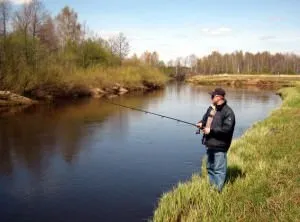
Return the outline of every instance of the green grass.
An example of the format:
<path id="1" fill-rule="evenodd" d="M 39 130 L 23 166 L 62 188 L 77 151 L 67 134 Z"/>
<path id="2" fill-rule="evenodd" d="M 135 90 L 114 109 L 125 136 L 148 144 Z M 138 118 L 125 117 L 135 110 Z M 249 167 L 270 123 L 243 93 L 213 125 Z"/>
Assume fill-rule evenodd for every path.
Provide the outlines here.
<path id="1" fill-rule="evenodd" d="M 250 129 L 239 139 L 233 142 L 228 155 L 229 166 L 228 167 L 229 176 L 228 183 L 221 194 L 213 190 L 208 184 L 207 174 L 203 163 L 202 172 L 202 176 L 194 175 L 191 180 L 185 183 L 181 183 L 170 192 L 163 194 L 154 213 L 153 221 L 249 221 L 300 221 L 300 85 L 292 88 L 285 88 L 280 91 L 284 100 L 280 109 L 274 111 L 268 119 L 257 123 Z"/>

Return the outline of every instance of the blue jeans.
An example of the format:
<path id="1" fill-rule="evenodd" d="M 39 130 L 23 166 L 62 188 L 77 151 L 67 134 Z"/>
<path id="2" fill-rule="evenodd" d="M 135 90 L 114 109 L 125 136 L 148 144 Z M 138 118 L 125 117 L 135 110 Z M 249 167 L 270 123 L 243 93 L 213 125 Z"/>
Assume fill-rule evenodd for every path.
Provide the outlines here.
<path id="1" fill-rule="evenodd" d="M 227 153 L 218 151 L 212 149 L 208 149 L 207 152 L 207 168 L 210 184 L 214 186 L 219 190 L 217 191 L 221 191 L 224 185 L 226 177 L 227 165 Z"/>

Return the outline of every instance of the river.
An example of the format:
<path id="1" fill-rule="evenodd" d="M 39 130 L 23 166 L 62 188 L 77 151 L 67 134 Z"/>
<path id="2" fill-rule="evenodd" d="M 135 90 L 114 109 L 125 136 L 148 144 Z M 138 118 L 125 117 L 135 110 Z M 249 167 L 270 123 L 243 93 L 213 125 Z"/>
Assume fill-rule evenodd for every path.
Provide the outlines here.
<path id="1" fill-rule="evenodd" d="M 166 119 L 111 105 L 100 99 L 87 99 L 65 104 L 38 106 L 27 109 L 22 113 L 10 117 L 0 118 L 0 221 L 41 221 L 45 222 L 60 221 L 145 221 L 152 215 L 159 197 L 179 182 L 187 180 L 195 173 L 199 173 L 202 158 L 206 152 L 201 142 L 201 135 L 196 135 L 194 127 Z M 114 102 L 147 110 L 195 123 L 200 119 L 210 103 L 209 91 L 214 87 L 204 87 L 181 84 L 170 84 L 165 89 L 146 94 L 128 95 L 113 99 Z M 232 88 L 226 88 L 228 103 L 236 113 L 236 129 L 233 137 L 238 138 L 254 123 L 267 117 L 271 111 L 280 106 L 281 100 L 274 91 L 268 90 Z"/>

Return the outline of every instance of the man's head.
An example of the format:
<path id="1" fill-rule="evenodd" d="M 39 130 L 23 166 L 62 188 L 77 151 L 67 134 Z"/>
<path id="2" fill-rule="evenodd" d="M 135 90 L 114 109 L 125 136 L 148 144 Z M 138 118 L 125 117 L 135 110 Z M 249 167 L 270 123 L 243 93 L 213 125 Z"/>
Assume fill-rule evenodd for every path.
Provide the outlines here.
<path id="1" fill-rule="evenodd" d="M 224 89 L 220 88 L 216 88 L 215 90 L 208 94 L 212 95 L 211 96 L 212 102 L 214 105 L 219 105 L 223 103 L 224 102 L 226 93 Z"/>

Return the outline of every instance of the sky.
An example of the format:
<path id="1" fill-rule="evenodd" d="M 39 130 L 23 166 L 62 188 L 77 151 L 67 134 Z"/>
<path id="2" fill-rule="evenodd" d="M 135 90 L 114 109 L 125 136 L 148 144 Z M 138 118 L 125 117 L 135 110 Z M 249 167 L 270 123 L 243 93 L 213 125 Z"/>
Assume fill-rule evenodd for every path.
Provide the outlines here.
<path id="1" fill-rule="evenodd" d="M 263 51 L 290 53 L 300 54 L 300 0 L 184 0 L 79 0 L 44 0 L 45 7 L 55 16 L 63 7 L 67 5 L 74 9 L 78 14 L 81 22 L 85 21 L 90 29 L 96 34 L 106 39 L 122 31 L 130 42 L 131 52 L 140 55 L 145 51 L 157 51 L 164 61 L 194 54 L 199 57 L 207 55 L 216 50 L 222 53 L 232 52 L 238 50 L 254 52 Z M 25 0 L 13 0 L 17 5 Z"/>

